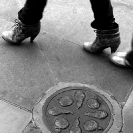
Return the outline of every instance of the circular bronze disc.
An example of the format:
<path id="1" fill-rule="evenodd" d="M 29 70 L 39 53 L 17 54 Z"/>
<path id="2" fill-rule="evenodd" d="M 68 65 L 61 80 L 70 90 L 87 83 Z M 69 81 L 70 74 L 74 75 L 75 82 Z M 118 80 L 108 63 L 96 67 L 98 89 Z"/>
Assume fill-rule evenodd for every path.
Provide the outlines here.
<path id="1" fill-rule="evenodd" d="M 104 130 L 110 127 L 110 128 L 113 122 L 112 115 L 110 110 L 111 106 L 109 102 L 107 102 L 107 99 L 101 94 L 90 89 L 86 87 L 67 87 L 57 91 L 46 100 L 45 104 L 42 109 L 43 113 L 43 122 L 46 124 L 49 129 L 51 133 L 92 133 L 105 133 L 109 130 Z"/>

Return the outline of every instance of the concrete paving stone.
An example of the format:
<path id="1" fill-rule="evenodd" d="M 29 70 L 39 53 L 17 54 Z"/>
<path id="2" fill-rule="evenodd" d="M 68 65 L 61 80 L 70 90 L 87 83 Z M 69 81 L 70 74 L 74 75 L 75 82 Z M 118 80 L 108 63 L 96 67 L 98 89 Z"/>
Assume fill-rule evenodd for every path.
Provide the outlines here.
<path id="1" fill-rule="evenodd" d="M 36 126 L 35 122 L 32 121 L 31 120 L 23 131 L 22 133 L 42 133 L 41 129 L 40 128 Z"/>
<path id="2" fill-rule="evenodd" d="M 66 5 L 74 5 L 72 4 L 76 5 L 74 4 L 82 6 L 88 4 L 86 3 L 91 3 L 88 1 L 84 0 L 80 1 L 82 0 L 66 0 L 68 1 L 64 0 L 48 0 L 48 5 L 50 3 L 51 5 L 51 3 L 55 4 Z"/>
<path id="3" fill-rule="evenodd" d="M 26 126 L 32 118 L 32 114 L 31 113 L 19 108 L 12 105 L 4 101 L 0 100 L 0 133 L 22 133 L 22 132 Z"/>
<path id="4" fill-rule="evenodd" d="M 10 21 L 14 21 L 15 18 L 17 18 L 18 14 L 19 9 L 20 11 L 20 6 L 17 0 L 9 0 L 11 1 L 7 0 L 0 0 L 0 18 L 3 18 Z"/>
<path id="5" fill-rule="evenodd" d="M 129 51 L 131 48 L 131 40 L 133 32 L 133 27 L 132 29 L 133 25 L 133 8 L 131 9 L 127 6 L 128 7 L 124 6 L 118 6 L 116 5 L 114 9 L 115 19 L 116 17 L 116 22 L 119 24 L 120 30 L 121 44 L 118 50 L 119 51 Z"/>
<path id="6" fill-rule="evenodd" d="M 123 119 L 124 123 L 123 127 L 122 131 L 123 129 L 123 133 L 132 133 L 133 131 L 133 92 L 132 90 L 131 95 L 129 92 L 129 96 L 125 105 L 124 104 L 123 113 Z"/>
<path id="7" fill-rule="evenodd" d="M 28 39 L 23 42 L 22 45 L 12 45 L 8 43 L 3 39 L 1 37 L 0 42 L 0 80 L 0 98 L 3 98 L 11 102 L 26 108 L 28 109 L 32 109 L 35 104 L 45 95 L 45 91 L 47 91 L 50 87 L 55 85 L 55 80 L 51 71 L 48 64 L 46 59 L 42 53 L 37 42 L 36 41 L 32 44 L 30 44 Z"/>
<path id="8" fill-rule="evenodd" d="M 20 9 L 23 8 L 26 1 L 27 0 L 17 0 L 19 4 Z"/>
<path id="9" fill-rule="evenodd" d="M 42 31 L 44 31 L 52 35 L 55 35 L 59 37 L 60 38 L 74 42 L 78 44 L 80 44 L 86 41 L 94 39 L 94 34 L 90 24 L 93 20 L 93 13 L 91 9 L 90 2 L 87 0 L 83 0 L 85 1 L 81 4 L 78 0 L 74 2 L 73 1 L 69 3 L 65 4 L 64 0 L 62 3 L 57 1 L 57 3 L 52 2 L 48 2 L 48 4 L 44 12 L 42 20 Z"/>
<path id="10" fill-rule="evenodd" d="M 11 28 L 12 27 L 14 23 L 3 18 L 0 18 L 0 38 L 2 33 L 2 32 L 6 30 Z"/>
<path id="11" fill-rule="evenodd" d="M 97 56 L 84 51 L 81 46 L 75 44 L 65 40 L 59 39 L 56 37 L 46 34 L 42 34 L 38 37 L 38 41 L 42 50 L 50 65 L 51 70 L 53 71 L 55 76 L 62 82 L 76 82 L 88 84 L 92 84 L 96 86 L 99 88 L 109 92 L 121 103 L 121 102 L 125 102 L 125 99 L 133 83 L 133 73 L 132 69 L 126 69 L 120 68 L 113 64 L 108 60 L 108 56 L 105 51 L 103 54 Z"/>

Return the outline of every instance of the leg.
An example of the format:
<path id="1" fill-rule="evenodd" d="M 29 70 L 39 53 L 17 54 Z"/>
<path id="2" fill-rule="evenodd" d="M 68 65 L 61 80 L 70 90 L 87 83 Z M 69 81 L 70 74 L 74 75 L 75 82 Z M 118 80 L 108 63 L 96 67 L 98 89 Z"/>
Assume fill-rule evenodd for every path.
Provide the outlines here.
<path id="1" fill-rule="evenodd" d="M 113 10 L 110 0 L 90 0 L 92 8 L 94 15 L 94 20 L 91 24 L 92 28 L 102 30 L 108 30 L 114 28 L 115 19 L 113 14 Z"/>
<path id="2" fill-rule="evenodd" d="M 133 37 L 132 35 L 131 44 L 131 50 L 127 52 L 117 52 L 113 54 L 110 56 L 110 60 L 115 64 L 122 67 L 132 67 L 133 69 Z"/>
<path id="3" fill-rule="evenodd" d="M 26 2 L 23 8 L 18 12 L 18 16 L 19 20 L 23 21 L 21 22 L 28 25 L 28 24 L 32 25 L 30 24 L 34 24 L 36 23 L 41 19 L 43 15 L 43 11 L 47 3 L 47 0 L 26 0 Z"/>
<path id="4" fill-rule="evenodd" d="M 93 12 L 94 12 L 94 20 L 91 24 L 92 28 L 96 29 L 95 31 L 97 36 L 94 42 L 93 43 L 85 42 L 83 46 L 84 46 L 84 49 L 92 53 L 99 53 L 103 51 L 106 48 L 110 47 L 111 49 L 111 53 L 115 52 L 119 46 L 120 42 L 120 37 L 118 24 L 115 22 L 115 18 L 114 18 L 112 5 L 110 0 L 90 0 Z"/>
<path id="5" fill-rule="evenodd" d="M 26 2 L 24 6 L 18 13 L 18 19 L 15 20 L 15 23 L 11 30 L 3 32 L 2 34 L 2 38 L 7 41 L 14 44 L 18 44 L 20 43 L 27 38 L 30 37 L 30 41 L 33 42 L 33 41 L 38 34 L 39 34 L 41 26 L 40 21 L 41 17 L 42 19 L 44 7 L 46 6 L 47 0 L 26 0 Z"/>

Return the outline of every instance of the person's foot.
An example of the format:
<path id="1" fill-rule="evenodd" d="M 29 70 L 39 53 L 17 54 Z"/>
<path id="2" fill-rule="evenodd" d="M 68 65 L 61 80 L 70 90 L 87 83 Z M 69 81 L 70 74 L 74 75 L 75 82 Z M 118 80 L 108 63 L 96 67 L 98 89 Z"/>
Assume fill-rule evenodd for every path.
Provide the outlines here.
<path id="1" fill-rule="evenodd" d="M 19 44 L 20 43 L 27 38 L 30 37 L 30 41 L 33 42 L 33 41 L 38 34 L 39 34 L 40 30 L 40 22 L 36 23 L 38 24 L 32 25 L 26 25 L 22 23 L 19 19 L 15 19 L 15 23 L 14 24 L 11 28 L 10 30 L 6 31 L 5 30 L 2 34 L 2 38 L 8 42 L 15 44 Z"/>
<path id="2" fill-rule="evenodd" d="M 99 53 L 101 52 L 106 48 L 111 48 L 111 53 L 114 53 L 118 48 L 120 44 L 120 38 L 119 27 L 117 27 L 117 28 L 109 30 L 95 30 L 96 34 L 96 38 L 94 42 L 93 43 L 87 42 L 84 43 L 83 48 L 89 52 L 93 53 L 97 54 L 95 53 Z"/>
<path id="3" fill-rule="evenodd" d="M 129 62 L 127 59 L 127 56 L 129 53 L 130 52 L 117 52 L 113 54 L 110 56 L 111 63 L 112 62 L 117 65 L 123 67 L 133 67 Z M 128 57 L 128 58 L 132 58 L 130 57 Z"/>

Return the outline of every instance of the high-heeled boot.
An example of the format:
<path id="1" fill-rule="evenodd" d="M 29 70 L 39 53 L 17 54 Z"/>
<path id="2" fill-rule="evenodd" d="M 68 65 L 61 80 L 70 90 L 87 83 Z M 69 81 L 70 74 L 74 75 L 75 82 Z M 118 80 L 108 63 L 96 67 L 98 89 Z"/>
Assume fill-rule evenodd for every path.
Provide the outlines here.
<path id="1" fill-rule="evenodd" d="M 117 65 L 123 67 L 129 67 L 133 68 L 133 36 L 132 34 L 131 45 L 131 50 L 124 52 L 117 52 L 110 55 L 110 58 L 111 62 L 112 62 Z"/>
<path id="2" fill-rule="evenodd" d="M 98 53 L 102 52 L 105 48 L 109 48 L 110 46 L 111 50 L 111 53 L 114 53 L 118 48 L 120 44 L 120 38 L 119 27 L 114 29 L 108 30 L 94 30 L 96 33 L 96 38 L 94 42 L 93 43 L 87 42 L 85 42 L 83 46 L 85 50 L 86 50 L 92 53 Z"/>
<path id="3" fill-rule="evenodd" d="M 6 31 L 5 30 L 2 34 L 2 38 L 8 42 L 15 44 L 19 44 L 20 43 L 27 38 L 30 37 L 30 42 L 34 42 L 33 41 L 39 33 L 40 31 L 40 26 L 41 28 L 40 24 L 40 20 L 37 24 L 31 25 L 26 25 L 22 23 L 19 19 L 15 19 L 15 23 L 11 28 L 10 30 Z"/>

